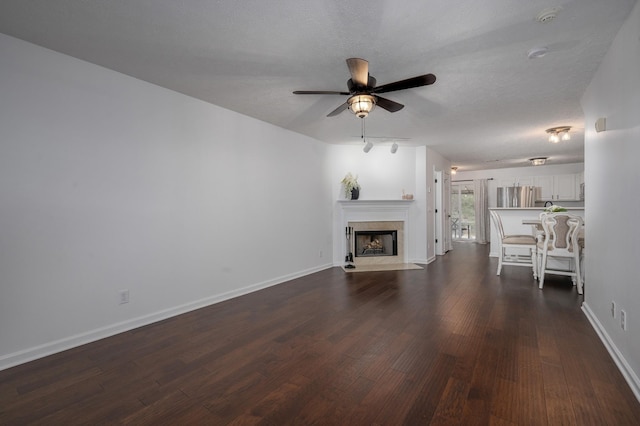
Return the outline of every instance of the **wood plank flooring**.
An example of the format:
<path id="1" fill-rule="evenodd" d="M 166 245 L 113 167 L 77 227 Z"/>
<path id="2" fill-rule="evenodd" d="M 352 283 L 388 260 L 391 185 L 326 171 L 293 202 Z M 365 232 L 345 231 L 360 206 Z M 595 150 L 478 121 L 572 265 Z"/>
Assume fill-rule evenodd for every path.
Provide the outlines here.
<path id="1" fill-rule="evenodd" d="M 148 424 L 275 425 L 640 425 L 640 406 L 580 308 L 582 297 L 577 295 L 568 277 L 548 277 L 544 290 L 538 290 L 528 269 L 504 266 L 502 276 L 495 276 L 496 259 L 489 259 L 487 246 L 459 242 L 451 252 L 421 270 L 370 272 L 348 275 L 340 268 L 334 268 L 0 372 L 0 425 Z"/>

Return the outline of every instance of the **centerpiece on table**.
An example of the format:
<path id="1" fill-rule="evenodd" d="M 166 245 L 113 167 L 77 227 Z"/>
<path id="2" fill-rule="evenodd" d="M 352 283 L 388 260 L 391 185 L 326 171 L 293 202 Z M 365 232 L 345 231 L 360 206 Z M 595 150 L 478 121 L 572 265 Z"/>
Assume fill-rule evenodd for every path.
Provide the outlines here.
<path id="1" fill-rule="evenodd" d="M 567 212 L 567 209 L 559 205 L 552 205 L 550 206 L 545 208 L 544 212 L 548 213 Z"/>
<path id="2" fill-rule="evenodd" d="M 342 180 L 341 182 L 343 186 L 344 190 L 344 194 L 346 199 L 357 200 L 359 196 L 360 185 L 357 180 L 357 175 L 355 178 L 349 171 Z"/>

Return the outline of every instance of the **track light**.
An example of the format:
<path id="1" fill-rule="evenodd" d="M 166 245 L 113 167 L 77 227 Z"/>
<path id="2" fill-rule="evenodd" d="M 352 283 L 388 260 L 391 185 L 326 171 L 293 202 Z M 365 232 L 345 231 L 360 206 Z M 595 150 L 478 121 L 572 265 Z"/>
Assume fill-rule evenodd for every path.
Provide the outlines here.
<path id="1" fill-rule="evenodd" d="M 373 145 L 371 141 L 367 141 L 363 149 L 364 152 L 367 153 L 372 149 Z"/>
<path id="2" fill-rule="evenodd" d="M 458 167 L 454 166 L 452 167 L 451 168 L 451 174 L 455 175 L 457 172 Z"/>
<path id="3" fill-rule="evenodd" d="M 397 152 L 398 148 L 398 144 L 395 142 L 394 142 L 391 147 L 391 153 L 394 154 Z"/>

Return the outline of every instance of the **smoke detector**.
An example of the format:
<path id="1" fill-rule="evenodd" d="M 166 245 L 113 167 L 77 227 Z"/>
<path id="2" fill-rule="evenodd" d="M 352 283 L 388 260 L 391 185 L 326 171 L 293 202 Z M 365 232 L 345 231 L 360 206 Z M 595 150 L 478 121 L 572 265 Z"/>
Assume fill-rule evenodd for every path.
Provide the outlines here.
<path id="1" fill-rule="evenodd" d="M 557 8 L 547 8 L 549 9 L 544 9 L 536 18 L 537 21 L 541 23 L 548 23 L 552 21 L 556 18 L 559 11 L 559 9 Z"/>

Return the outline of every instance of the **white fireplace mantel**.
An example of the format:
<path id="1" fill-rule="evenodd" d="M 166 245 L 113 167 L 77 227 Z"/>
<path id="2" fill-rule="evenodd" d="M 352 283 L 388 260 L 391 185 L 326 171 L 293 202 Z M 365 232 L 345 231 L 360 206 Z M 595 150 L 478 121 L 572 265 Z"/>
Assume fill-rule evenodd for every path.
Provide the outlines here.
<path id="1" fill-rule="evenodd" d="M 408 223 L 409 209 L 414 200 L 338 200 L 339 207 L 343 219 L 339 222 L 344 228 L 349 221 L 404 221 Z"/>
<path id="2" fill-rule="evenodd" d="M 399 221 L 404 222 L 404 252 L 406 257 L 409 252 L 409 240 L 411 235 L 410 228 L 410 208 L 414 200 L 338 200 L 338 215 L 336 222 L 336 237 L 339 242 L 345 239 L 344 234 L 349 222 Z M 343 249 L 337 260 L 339 264 L 344 257 L 345 245 L 342 243 Z"/>
<path id="3" fill-rule="evenodd" d="M 351 200 L 342 199 L 336 201 L 344 206 L 348 206 L 369 205 L 409 205 L 415 201 L 412 199 L 400 199 L 378 200 L 369 200 L 365 199 Z"/>

